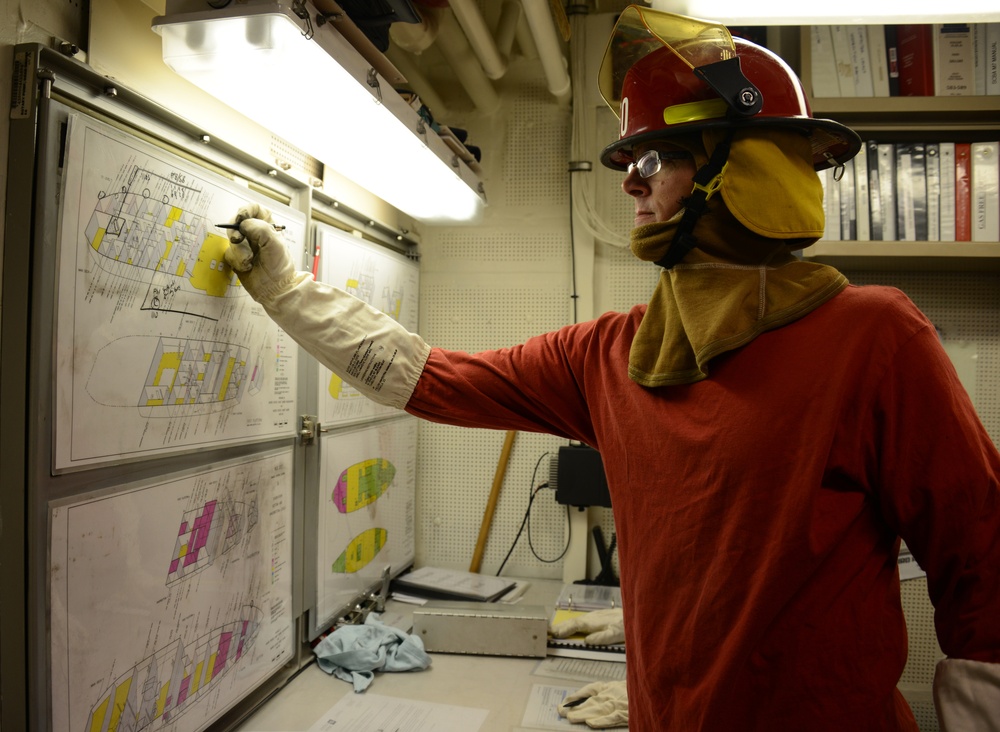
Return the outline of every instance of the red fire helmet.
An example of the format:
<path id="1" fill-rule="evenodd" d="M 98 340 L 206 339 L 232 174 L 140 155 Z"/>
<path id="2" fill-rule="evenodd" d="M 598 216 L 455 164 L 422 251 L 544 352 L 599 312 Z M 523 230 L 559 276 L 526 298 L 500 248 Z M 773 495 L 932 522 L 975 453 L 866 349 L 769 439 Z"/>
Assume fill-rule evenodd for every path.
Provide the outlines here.
<path id="1" fill-rule="evenodd" d="M 632 148 L 639 143 L 689 134 L 709 128 L 771 126 L 800 130 L 811 139 L 815 170 L 841 165 L 857 153 L 863 143 L 854 131 L 835 121 L 813 118 L 802 84 L 789 66 L 775 53 L 741 38 L 734 39 L 722 24 L 632 6 L 621 14 L 610 39 L 600 71 L 599 84 L 603 97 L 620 119 L 620 139 L 603 150 L 600 161 L 610 168 L 625 169 L 632 160 Z"/>

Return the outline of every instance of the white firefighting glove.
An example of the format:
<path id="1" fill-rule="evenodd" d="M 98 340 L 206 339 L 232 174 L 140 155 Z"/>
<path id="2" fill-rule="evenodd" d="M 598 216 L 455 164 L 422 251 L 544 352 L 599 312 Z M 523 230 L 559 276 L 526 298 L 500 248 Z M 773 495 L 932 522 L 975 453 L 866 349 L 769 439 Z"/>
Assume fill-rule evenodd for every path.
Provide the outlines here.
<path id="1" fill-rule="evenodd" d="M 401 410 L 411 396 L 431 349 L 419 335 L 410 333 L 390 317 L 342 290 L 315 281 L 310 273 L 297 270 L 279 233 L 273 228 L 269 211 L 255 204 L 240 209 L 235 220 L 241 230 L 229 232 L 231 245 L 224 255 L 225 261 L 234 269 L 247 292 L 283 330 L 321 363 L 373 401 Z"/>
<path id="2" fill-rule="evenodd" d="M 938 662 L 933 683 L 934 699 L 940 726 L 941 732 L 1000 732 L 1000 664 L 948 658 Z"/>
<path id="3" fill-rule="evenodd" d="M 557 709 L 558 713 L 573 723 L 584 723 L 592 729 L 602 729 L 628 726 L 628 701 L 625 681 L 599 682 L 586 685 L 576 692 L 567 696 Z"/>
<path id="4" fill-rule="evenodd" d="M 586 634 L 585 643 L 592 645 L 611 645 L 624 643 L 623 614 L 621 608 L 613 608 L 593 611 L 550 625 L 549 634 L 555 638 L 565 638 L 578 633 Z"/>

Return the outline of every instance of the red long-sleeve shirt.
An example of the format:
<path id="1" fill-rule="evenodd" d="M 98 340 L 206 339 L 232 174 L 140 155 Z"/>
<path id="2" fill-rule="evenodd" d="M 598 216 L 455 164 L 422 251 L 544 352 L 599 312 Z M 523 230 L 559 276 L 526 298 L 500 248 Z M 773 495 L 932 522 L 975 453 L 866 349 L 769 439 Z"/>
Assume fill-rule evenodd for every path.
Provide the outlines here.
<path id="1" fill-rule="evenodd" d="M 891 288 L 851 286 L 811 314 L 714 360 L 707 381 L 649 390 L 626 376 L 629 348 L 645 307 L 561 329 L 512 348 L 472 355 L 434 348 L 406 409 L 419 417 L 455 425 L 546 432 L 585 442 L 602 452 L 617 530 L 628 656 L 629 724 L 634 732 L 673 730 L 916 730 L 912 714 L 896 690 L 908 649 L 895 560 L 901 536 L 926 572 L 940 646 L 951 657 L 1000 663 L 1000 458 L 959 381 L 933 327 L 903 294 Z"/>

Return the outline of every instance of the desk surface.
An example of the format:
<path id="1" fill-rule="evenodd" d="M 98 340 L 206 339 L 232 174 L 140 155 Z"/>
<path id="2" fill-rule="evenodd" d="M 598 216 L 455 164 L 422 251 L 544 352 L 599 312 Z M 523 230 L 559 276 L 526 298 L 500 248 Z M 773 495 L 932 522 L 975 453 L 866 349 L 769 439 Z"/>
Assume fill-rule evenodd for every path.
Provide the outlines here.
<path id="1" fill-rule="evenodd" d="M 578 688 L 588 682 L 537 674 L 542 659 L 432 653 L 432 666 L 424 671 L 396 673 L 378 672 L 365 693 L 489 710 L 488 715 L 479 732 L 508 732 L 521 729 L 525 710 L 533 686 L 537 684 Z M 306 732 L 342 697 L 353 692 L 350 684 L 322 671 L 315 663 L 308 667 L 237 728 L 239 732 Z M 551 605 L 563 583 L 549 580 L 528 580 L 531 584 L 520 603 Z M 406 611 L 394 602 L 387 609 L 388 613 Z M 567 731 L 580 732 L 581 725 L 567 725 Z"/>

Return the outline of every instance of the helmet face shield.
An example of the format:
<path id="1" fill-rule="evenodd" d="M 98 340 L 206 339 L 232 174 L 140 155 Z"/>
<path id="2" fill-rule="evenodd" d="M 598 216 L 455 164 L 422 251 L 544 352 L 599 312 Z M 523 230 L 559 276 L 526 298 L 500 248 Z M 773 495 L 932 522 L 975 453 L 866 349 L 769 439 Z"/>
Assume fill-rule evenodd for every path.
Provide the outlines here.
<path id="1" fill-rule="evenodd" d="M 604 100 L 620 118 L 620 104 L 622 100 L 622 90 L 627 73 L 647 55 L 656 52 L 669 55 L 669 62 L 676 67 L 675 75 L 679 78 L 689 77 L 695 68 L 734 57 L 735 51 L 733 40 L 725 25 L 646 9 L 631 5 L 622 12 L 612 32 L 599 72 L 599 89 Z"/>

